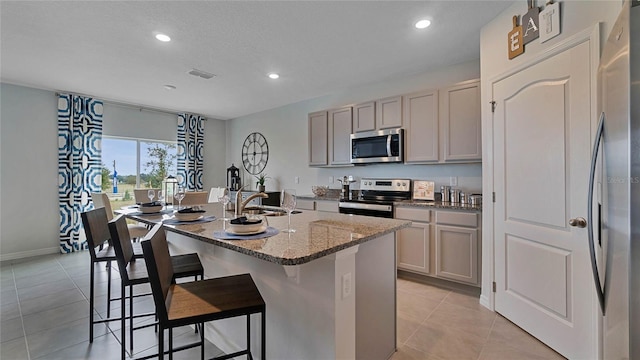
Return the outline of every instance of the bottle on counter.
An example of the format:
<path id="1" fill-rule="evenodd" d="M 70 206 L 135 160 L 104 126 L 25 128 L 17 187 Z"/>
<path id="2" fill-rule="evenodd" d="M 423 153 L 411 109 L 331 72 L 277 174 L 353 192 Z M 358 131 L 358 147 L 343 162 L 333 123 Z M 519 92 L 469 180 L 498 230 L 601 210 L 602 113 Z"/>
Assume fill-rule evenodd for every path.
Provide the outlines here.
<path id="1" fill-rule="evenodd" d="M 459 203 L 460 197 L 460 190 L 458 189 L 451 189 L 450 194 L 450 202 L 453 203 Z"/>
<path id="2" fill-rule="evenodd" d="M 442 202 L 449 202 L 450 200 L 450 190 L 451 190 L 450 186 L 441 186 L 441 191 L 440 189 L 442 200 Z"/>

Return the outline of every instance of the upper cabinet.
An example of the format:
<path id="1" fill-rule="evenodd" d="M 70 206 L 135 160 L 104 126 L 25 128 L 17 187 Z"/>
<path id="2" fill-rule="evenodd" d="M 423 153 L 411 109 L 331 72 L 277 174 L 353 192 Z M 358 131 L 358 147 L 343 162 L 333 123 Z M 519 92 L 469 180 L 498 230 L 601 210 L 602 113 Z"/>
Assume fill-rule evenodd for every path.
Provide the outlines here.
<path id="1" fill-rule="evenodd" d="M 440 90 L 440 122 L 442 137 L 442 158 L 443 162 L 470 161 L 482 161 L 481 131 L 480 80 L 466 82 Z"/>
<path id="2" fill-rule="evenodd" d="M 375 101 L 370 101 L 370 102 L 354 105 L 353 110 L 353 131 L 356 132 L 372 131 L 376 129 L 375 118 Z"/>
<path id="3" fill-rule="evenodd" d="M 328 129 L 329 137 L 328 141 L 329 147 L 329 165 L 351 165 L 350 158 L 350 150 L 351 144 L 350 137 L 352 130 L 352 107 L 344 107 L 337 109 L 329 110 L 328 113 L 329 124 Z"/>
<path id="4" fill-rule="evenodd" d="M 415 93 L 404 96 L 404 122 L 406 130 L 406 151 L 405 158 L 407 163 L 431 163 L 480 162 L 482 158 L 481 135 L 480 80 L 472 80 L 441 89 Z"/>
<path id="5" fill-rule="evenodd" d="M 395 96 L 374 101 L 358 104 L 353 107 L 353 133 L 402 127 L 403 122 L 402 115 L 402 96 Z"/>
<path id="6" fill-rule="evenodd" d="M 416 163 L 439 162 L 439 145 L 438 90 L 427 91 L 410 94 L 403 97 L 404 105 L 404 120 L 406 131 L 405 135 L 406 145 L 406 153 L 405 161 L 408 163 Z"/>
<path id="7" fill-rule="evenodd" d="M 405 127 L 405 162 L 414 164 L 482 162 L 481 130 L 480 79 L 463 82 L 447 87 L 386 98 L 341 108 L 309 114 L 309 166 L 343 166 L 350 165 L 351 133 Z"/>
<path id="8" fill-rule="evenodd" d="M 397 128 L 402 126 L 402 96 L 396 96 L 378 100 L 376 102 L 376 129 L 381 130 L 379 129 Z"/>
<path id="9" fill-rule="evenodd" d="M 328 163 L 328 122 L 327 111 L 321 111 L 308 114 L 309 134 L 308 140 L 309 146 L 309 166 L 326 166 Z"/>

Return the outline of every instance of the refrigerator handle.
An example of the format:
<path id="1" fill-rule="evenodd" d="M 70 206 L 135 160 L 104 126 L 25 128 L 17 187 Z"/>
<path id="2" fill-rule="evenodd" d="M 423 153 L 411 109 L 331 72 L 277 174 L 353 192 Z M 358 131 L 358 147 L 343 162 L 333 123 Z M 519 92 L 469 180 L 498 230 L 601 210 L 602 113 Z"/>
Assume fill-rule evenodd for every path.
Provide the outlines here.
<path id="1" fill-rule="evenodd" d="M 587 233 L 588 233 L 589 247 L 592 271 L 599 302 L 603 316 L 605 313 L 605 296 L 603 288 L 600 281 L 599 271 L 597 266 L 593 230 L 593 200 L 595 175 L 598 152 L 603 135 L 605 115 L 603 111 L 600 117 L 592 152 L 588 192 L 588 207 L 587 220 L 589 227 Z M 596 224 L 600 227 L 600 223 Z"/>

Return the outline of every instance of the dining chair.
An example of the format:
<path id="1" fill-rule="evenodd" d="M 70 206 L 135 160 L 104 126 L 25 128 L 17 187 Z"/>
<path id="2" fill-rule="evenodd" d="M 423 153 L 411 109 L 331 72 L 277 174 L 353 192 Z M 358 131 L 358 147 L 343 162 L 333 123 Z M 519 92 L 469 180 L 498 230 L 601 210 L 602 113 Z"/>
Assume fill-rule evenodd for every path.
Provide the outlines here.
<path id="1" fill-rule="evenodd" d="M 149 283 L 149 279 L 144 259 L 135 258 L 125 218 L 122 214 L 110 221 L 108 225 L 114 248 L 120 274 L 121 282 L 121 342 L 122 360 L 126 355 L 126 333 L 125 326 L 127 317 L 129 319 L 130 345 L 130 352 L 133 352 L 133 331 L 139 329 L 155 325 L 155 323 L 134 327 L 133 320 L 135 318 L 155 315 L 155 313 L 146 313 L 134 315 L 133 310 L 133 298 L 150 294 L 133 295 L 133 286 L 142 284 Z M 172 282 L 179 278 L 183 278 L 193 276 L 197 281 L 198 277 L 203 280 L 204 270 L 202 264 L 197 254 L 193 253 L 174 256 L 170 256 L 168 260 L 172 267 L 174 266 L 180 270 L 173 273 Z M 129 288 L 129 316 L 125 316 L 125 310 L 126 289 Z"/>
<path id="2" fill-rule="evenodd" d="M 88 245 L 91 260 L 90 277 L 90 310 L 89 314 L 90 334 L 90 342 L 93 342 L 94 324 L 102 323 L 116 320 L 118 319 L 111 319 L 111 302 L 119 300 L 121 298 L 111 298 L 111 262 L 116 260 L 115 250 L 111 243 L 111 236 L 109 231 L 107 214 L 105 208 L 101 207 L 96 209 L 81 213 L 81 217 Z M 95 263 L 106 263 L 108 281 L 107 282 L 107 315 L 106 319 L 98 320 L 94 320 L 95 276 Z M 134 257 L 139 258 L 143 257 L 140 243 L 136 243 L 132 245 Z"/>
<path id="3" fill-rule="evenodd" d="M 209 192 L 208 201 L 208 203 L 217 203 L 219 202 L 219 198 L 222 197 L 227 190 L 225 187 L 212 187 Z"/>
<path id="4" fill-rule="evenodd" d="M 192 192 L 190 191 L 185 193 L 185 196 L 181 203 L 182 206 L 189 205 L 198 205 L 207 204 L 208 202 L 208 193 L 207 191 L 203 191 L 199 192 L 194 191 Z"/>
<path id="5" fill-rule="evenodd" d="M 201 345 L 201 359 L 204 359 L 204 342 L 205 322 L 242 316 L 246 316 L 246 323 L 247 349 L 214 358 L 215 359 L 231 359 L 245 354 L 248 359 L 252 359 L 251 346 L 250 315 L 261 313 L 261 359 L 265 359 L 266 349 L 266 305 L 250 274 L 235 275 L 177 284 L 173 280 L 175 271 L 171 264 L 165 230 L 159 223 L 152 228 L 142 242 L 143 252 L 156 309 L 159 327 L 158 338 L 158 355 L 160 359 L 164 358 L 164 330 L 168 328 L 168 348 L 169 358 L 173 360 L 173 328 L 188 325 L 200 325 L 200 342 L 183 346 L 175 349 L 177 351 Z"/>
<path id="6" fill-rule="evenodd" d="M 91 197 L 95 208 L 105 208 L 108 221 L 111 221 L 114 217 L 112 208 L 107 194 L 103 192 L 99 193 L 91 193 Z M 145 226 L 134 224 L 128 224 L 129 232 L 132 240 L 138 239 L 143 237 L 150 230 Z"/>
<path id="7" fill-rule="evenodd" d="M 155 188 L 151 189 L 147 189 L 137 188 L 135 189 L 134 190 L 134 198 L 136 203 L 138 204 L 143 203 L 147 203 L 149 202 L 148 191 L 150 190 L 154 190 L 154 199 L 157 200 L 157 192 L 162 190 L 160 189 Z"/>

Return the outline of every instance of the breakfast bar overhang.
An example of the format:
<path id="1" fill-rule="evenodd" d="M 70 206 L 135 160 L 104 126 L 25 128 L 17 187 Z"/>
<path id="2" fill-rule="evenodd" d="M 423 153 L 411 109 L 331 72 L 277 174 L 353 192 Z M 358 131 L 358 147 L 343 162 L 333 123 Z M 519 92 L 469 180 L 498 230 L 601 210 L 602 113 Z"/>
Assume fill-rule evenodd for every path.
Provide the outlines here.
<path id="1" fill-rule="evenodd" d="M 406 221 L 312 211 L 305 211 L 291 216 L 291 223 L 296 233 L 280 233 L 271 237 L 252 240 L 222 240 L 214 237 L 214 231 L 223 229 L 223 222 L 219 220 L 209 222 L 180 225 L 166 225 L 171 252 L 175 254 L 198 252 L 205 269 L 205 278 L 209 278 L 244 273 L 251 273 L 267 305 L 267 359 L 389 359 L 396 349 L 396 247 L 395 232 L 411 224 Z M 246 321 L 230 319 L 209 323 L 205 333 L 208 339 L 227 354 L 245 347 L 247 341 L 245 334 Z M 260 335 L 259 316 L 251 319 L 251 348 L 258 353 Z M 150 224 L 163 220 L 168 215 L 154 215 L 138 216 L 126 215 L 130 218 Z M 269 225 L 277 229 L 286 229 L 287 216 L 268 217 Z M 209 204 L 204 207 L 209 215 L 221 215 L 221 204 Z"/>

